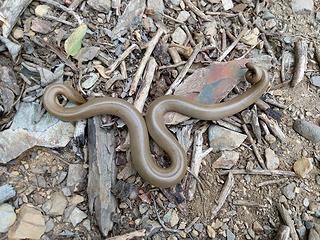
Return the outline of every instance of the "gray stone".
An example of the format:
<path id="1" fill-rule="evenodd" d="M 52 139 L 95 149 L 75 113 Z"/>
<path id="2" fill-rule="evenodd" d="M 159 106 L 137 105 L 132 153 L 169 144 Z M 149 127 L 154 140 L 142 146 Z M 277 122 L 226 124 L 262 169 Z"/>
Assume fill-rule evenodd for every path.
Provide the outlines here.
<path id="1" fill-rule="evenodd" d="M 282 192 L 285 196 L 286 198 L 290 200 L 294 199 L 296 194 L 295 191 L 296 184 L 294 183 L 289 183 L 289 184 L 282 188 Z"/>
<path id="2" fill-rule="evenodd" d="M 308 240 L 319 240 L 320 239 L 320 235 L 316 230 L 312 228 L 312 230 L 311 228 L 308 236 Z"/>
<path id="3" fill-rule="evenodd" d="M 147 7 L 148 9 L 152 9 L 155 13 L 158 13 L 163 14 L 164 12 L 165 7 L 163 1 L 164 0 L 148 0 L 147 3 Z"/>
<path id="4" fill-rule="evenodd" d="M 172 33 L 171 38 L 172 36 L 172 41 L 178 44 L 183 45 L 187 39 L 187 35 L 183 30 L 181 27 L 177 27 L 179 28 L 176 28 L 174 32 Z"/>
<path id="5" fill-rule="evenodd" d="M 72 211 L 69 217 L 68 216 L 68 221 L 71 222 L 74 227 L 78 225 L 80 223 L 86 218 L 87 218 L 87 214 L 78 208 L 76 206 Z"/>
<path id="6" fill-rule="evenodd" d="M 293 129 L 297 132 L 302 136 L 307 139 L 315 143 L 316 143 L 320 142 L 320 127 L 313 123 L 304 120 L 299 119 L 295 121 L 293 125 Z"/>
<path id="7" fill-rule="evenodd" d="M 183 22 L 187 21 L 190 16 L 190 13 L 187 11 L 180 11 L 179 16 L 178 14 L 177 20 Z"/>
<path id="8" fill-rule="evenodd" d="M 235 240 L 236 238 L 235 239 L 235 234 L 228 229 L 226 231 L 227 240 Z"/>
<path id="9" fill-rule="evenodd" d="M 52 218 L 49 218 L 47 222 L 46 223 L 46 227 L 45 232 L 47 233 L 53 230 L 54 226 L 55 226 L 54 222 Z"/>
<path id="10" fill-rule="evenodd" d="M 16 192 L 14 188 L 12 188 L 14 187 L 8 184 L 4 184 L 6 185 L 0 186 L 0 204 L 12 198 L 16 195 Z"/>
<path id="11" fill-rule="evenodd" d="M 14 117 L 13 122 L 10 128 L 1 132 L 0 133 L 0 163 L 6 163 L 15 158 L 25 151 L 35 146 L 40 146 L 53 148 L 60 147 L 65 147 L 73 136 L 74 128 L 73 124 L 68 122 L 62 122 L 48 113 L 44 114 L 39 120 L 42 108 L 40 104 L 34 103 L 26 103 L 22 102 L 19 109 Z"/>
<path id="12" fill-rule="evenodd" d="M 234 151 L 222 151 L 220 156 L 218 159 L 213 162 L 212 166 L 213 168 L 230 169 L 238 162 L 240 155 L 238 152 Z"/>
<path id="13" fill-rule="evenodd" d="M 267 11 L 264 11 L 262 18 L 265 20 L 268 20 L 276 18 L 275 17 L 269 10 L 265 10 Z"/>
<path id="14" fill-rule="evenodd" d="M 171 4 L 175 6 L 179 6 L 182 0 L 170 0 Z"/>
<path id="15" fill-rule="evenodd" d="M 9 204 L 4 203 L 6 204 L 0 204 L 0 233 L 6 233 L 9 229 L 10 226 L 13 225 L 16 219 L 16 215 L 13 207 Z"/>
<path id="16" fill-rule="evenodd" d="M 177 213 L 174 209 L 170 209 L 164 216 L 163 218 L 164 222 L 169 223 L 171 227 L 173 227 L 178 224 L 179 220 L 178 214 Z"/>
<path id="17" fill-rule="evenodd" d="M 306 229 L 306 228 L 303 224 L 297 228 L 296 227 L 297 234 L 298 232 L 299 239 L 305 239 Z"/>
<path id="18" fill-rule="evenodd" d="M 197 231 L 201 233 L 203 231 L 204 227 L 205 226 L 201 223 L 196 223 L 195 222 L 194 227 Z"/>
<path id="19" fill-rule="evenodd" d="M 315 86 L 320 87 L 320 76 L 315 76 L 311 77 L 310 81 L 312 85 L 313 84 Z"/>
<path id="20" fill-rule="evenodd" d="M 47 34 L 53 30 L 52 27 L 51 23 L 52 22 L 37 18 L 32 19 L 31 30 L 38 33 Z"/>
<path id="21" fill-rule="evenodd" d="M 65 209 L 68 203 L 67 199 L 66 198 L 63 193 L 59 191 L 52 194 L 51 199 L 46 202 L 43 206 L 43 210 L 49 215 L 54 216 L 59 216 L 63 215 Z"/>
<path id="22" fill-rule="evenodd" d="M 81 191 L 84 190 L 86 179 L 87 171 L 83 166 L 82 164 L 71 164 L 69 165 L 67 181 L 67 186 L 70 187 L 73 192 Z"/>
<path id="23" fill-rule="evenodd" d="M 88 0 L 87 2 L 89 6 L 90 6 L 94 9 L 101 12 L 108 12 L 111 8 L 111 0 Z"/>
<path id="24" fill-rule="evenodd" d="M 206 22 L 204 25 L 204 31 L 205 35 L 210 36 L 215 36 L 217 33 L 217 23 L 214 21 L 210 21 L 212 22 Z"/>
<path id="25" fill-rule="evenodd" d="M 155 24 L 154 23 L 153 19 L 150 17 L 145 17 L 147 18 L 143 18 L 142 23 L 143 21 L 143 26 L 146 30 L 148 32 L 156 32 L 157 28 Z"/>
<path id="26" fill-rule="evenodd" d="M 280 162 L 278 157 L 272 149 L 268 148 L 266 148 L 265 151 L 266 165 L 267 169 L 272 170 L 276 170 L 279 166 Z"/>
<path id="27" fill-rule="evenodd" d="M 139 210 L 140 214 L 143 214 L 147 212 L 149 208 L 149 205 L 147 204 L 140 204 L 139 206 Z"/>
<path id="28" fill-rule="evenodd" d="M 313 0 L 302 0 L 304 1 L 298 0 L 293 0 L 292 3 L 292 9 L 294 13 L 309 13 L 314 10 L 314 4 Z"/>
<path id="29" fill-rule="evenodd" d="M 211 125 L 209 128 L 209 137 L 210 145 L 213 149 L 214 153 L 222 150 L 232 150 L 239 147 L 247 137 L 246 135 L 236 132 L 227 129 L 216 125 Z"/>

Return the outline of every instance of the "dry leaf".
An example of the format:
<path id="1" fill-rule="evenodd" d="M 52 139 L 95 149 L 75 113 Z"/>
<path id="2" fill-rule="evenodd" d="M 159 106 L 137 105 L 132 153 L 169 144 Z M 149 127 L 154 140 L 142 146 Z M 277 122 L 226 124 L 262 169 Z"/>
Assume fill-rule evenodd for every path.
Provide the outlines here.
<path id="1" fill-rule="evenodd" d="M 75 56 L 80 52 L 82 41 L 86 33 L 87 29 L 87 25 L 86 24 L 82 24 L 77 28 L 73 31 L 73 32 L 67 39 L 65 42 L 64 47 L 67 54 L 73 56 L 73 57 Z"/>

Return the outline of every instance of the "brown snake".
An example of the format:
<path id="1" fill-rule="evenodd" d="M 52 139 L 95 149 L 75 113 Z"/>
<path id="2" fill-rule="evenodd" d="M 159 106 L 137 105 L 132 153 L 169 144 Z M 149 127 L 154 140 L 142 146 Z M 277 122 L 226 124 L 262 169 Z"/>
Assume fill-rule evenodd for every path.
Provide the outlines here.
<path id="1" fill-rule="evenodd" d="M 253 85 L 246 92 L 226 102 L 214 104 L 204 104 L 189 100 L 181 96 L 163 96 L 158 98 L 152 102 L 148 109 L 145 117 L 147 126 L 141 113 L 132 105 L 122 99 L 109 97 L 94 98 L 87 101 L 73 88 L 62 84 L 54 84 L 47 87 L 43 99 L 44 107 L 53 115 L 64 121 L 75 121 L 92 117 L 93 116 L 105 114 L 115 115 L 123 120 L 127 126 L 131 137 L 131 153 L 134 166 L 142 178 L 151 184 L 160 187 L 168 187 L 173 186 L 179 182 L 184 177 L 187 167 L 187 160 L 186 153 L 173 135 L 169 132 L 164 123 L 163 117 L 166 112 L 177 112 L 187 116 L 203 120 L 217 120 L 234 114 L 248 107 L 252 104 L 265 92 L 269 85 L 267 72 L 253 64 L 247 63 L 246 79 Z M 171 163 L 169 167 L 165 168 L 160 167 L 152 157 L 150 150 L 148 131 L 153 139 L 169 156 Z M 63 107 L 58 100 L 58 95 L 62 95 L 80 105 L 68 108 Z"/>

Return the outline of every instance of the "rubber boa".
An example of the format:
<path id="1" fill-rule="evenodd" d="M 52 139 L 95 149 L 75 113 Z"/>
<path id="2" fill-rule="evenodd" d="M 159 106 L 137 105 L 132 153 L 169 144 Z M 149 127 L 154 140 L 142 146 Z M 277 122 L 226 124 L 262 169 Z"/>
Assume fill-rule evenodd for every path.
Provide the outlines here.
<path id="1" fill-rule="evenodd" d="M 141 113 L 131 104 L 122 99 L 109 97 L 94 98 L 87 101 L 81 96 L 81 94 L 71 87 L 63 84 L 52 84 L 46 88 L 43 98 L 43 104 L 49 113 L 64 121 L 77 121 L 81 119 L 86 119 L 98 115 L 108 114 L 117 116 L 123 120 L 127 126 L 130 136 L 131 154 L 134 167 L 143 179 L 153 185 L 159 187 L 170 187 L 179 183 L 186 173 L 187 165 L 187 160 L 186 153 L 176 139 L 165 126 L 163 117 L 166 112 L 177 112 L 195 118 L 203 120 L 217 120 L 237 113 L 248 107 L 256 101 L 265 92 L 269 85 L 267 72 L 253 64 L 249 63 L 247 65 L 246 79 L 253 85 L 249 89 L 242 94 L 228 101 L 214 104 L 204 104 L 189 100 L 181 96 L 162 96 L 153 101 L 149 107 L 146 114 L 145 121 Z M 148 132 L 152 138 L 168 155 L 170 159 L 170 166 L 166 168 L 160 167 L 152 157 L 150 150 Z M 61 95 L 80 105 L 72 107 L 63 107 L 59 102 L 57 97 Z"/>

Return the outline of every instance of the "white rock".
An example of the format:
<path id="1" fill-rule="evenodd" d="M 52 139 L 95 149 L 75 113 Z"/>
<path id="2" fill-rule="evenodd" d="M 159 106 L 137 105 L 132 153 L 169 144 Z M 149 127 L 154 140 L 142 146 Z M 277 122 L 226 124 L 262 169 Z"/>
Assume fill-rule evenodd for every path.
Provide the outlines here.
<path id="1" fill-rule="evenodd" d="M 6 233 L 9 229 L 10 226 L 13 225 L 16 219 L 16 215 L 13 207 L 9 204 L 4 203 L 6 204 L 0 204 L 0 233 Z"/>
<path id="2" fill-rule="evenodd" d="M 298 175 L 303 178 L 307 177 L 308 174 L 312 171 L 313 167 L 313 159 L 311 158 L 303 158 L 298 160 L 294 163 L 294 164 L 293 168 L 297 175 Z"/>
<path id="3" fill-rule="evenodd" d="M 213 168 L 230 169 L 238 162 L 240 155 L 238 152 L 234 151 L 223 151 L 218 159 L 213 162 L 212 166 Z"/>
<path id="4" fill-rule="evenodd" d="M 13 33 L 12 33 L 14 38 L 18 40 L 18 39 L 22 39 L 24 35 L 24 33 L 23 29 L 19 28 L 15 28 L 13 31 Z"/>
<path id="5" fill-rule="evenodd" d="M 310 12 L 314 10 L 314 4 L 313 0 L 293 0 L 292 3 L 292 9 L 294 13 L 305 13 Z"/>
<path id="6" fill-rule="evenodd" d="M 187 21 L 190 16 L 190 13 L 187 11 L 180 11 L 179 16 L 178 14 L 177 20 L 183 22 Z"/>
<path id="7" fill-rule="evenodd" d="M 94 73 L 90 73 L 88 77 L 81 85 L 84 89 L 89 89 L 93 87 L 94 85 L 98 80 L 99 79 L 99 75 Z"/>
<path id="8" fill-rule="evenodd" d="M 213 36 L 217 35 L 217 23 L 214 21 L 210 21 L 212 22 L 206 22 L 204 25 L 204 31 L 205 35 L 209 36 Z"/>
<path id="9" fill-rule="evenodd" d="M 246 135 L 236 132 L 230 130 L 219 126 L 217 125 L 211 125 L 209 128 L 209 137 L 210 145 L 213 149 L 214 153 L 223 150 L 232 150 L 240 146 L 247 137 Z"/>
<path id="10" fill-rule="evenodd" d="M 222 0 L 222 2 L 224 10 L 228 10 L 233 8 L 234 6 L 232 0 Z"/>
<path id="11" fill-rule="evenodd" d="M 50 6 L 46 5 L 41 5 L 43 4 L 39 5 L 35 8 L 35 15 L 39 17 L 43 17 L 44 16 L 49 12 L 50 8 Z"/>
<path id="12" fill-rule="evenodd" d="M 175 6 L 179 6 L 182 0 L 170 0 L 171 4 Z"/>
<path id="13" fill-rule="evenodd" d="M 257 28 L 253 28 L 255 29 L 249 30 L 248 31 L 241 39 L 242 42 L 251 46 L 255 46 L 258 42 L 258 37 L 260 33 L 259 29 Z"/>
<path id="14" fill-rule="evenodd" d="M 87 2 L 89 6 L 90 6 L 96 10 L 102 12 L 108 12 L 110 10 L 111 6 L 111 0 L 88 0 Z"/>
<path id="15" fill-rule="evenodd" d="M 86 218 L 87 218 L 87 214 L 80 210 L 79 208 L 75 207 L 71 213 L 69 217 L 69 221 L 71 222 L 74 227 L 76 226 L 80 223 Z"/>
<path id="16" fill-rule="evenodd" d="M 12 124 L 10 128 L 1 132 L 0 133 L 0 163 L 6 163 L 15 158 L 30 148 L 37 146 L 49 147 L 50 148 L 65 147 L 73 136 L 74 130 L 73 124 L 68 122 L 62 122 L 48 113 L 43 115 L 39 121 L 38 118 L 42 108 L 38 103 L 20 103 L 20 107 L 15 116 Z"/>
<path id="17" fill-rule="evenodd" d="M 280 162 L 278 157 L 272 149 L 268 148 L 265 150 L 266 164 L 267 169 L 271 170 L 275 170 L 276 169 L 279 167 Z"/>
<path id="18" fill-rule="evenodd" d="M 183 31 L 181 27 L 177 27 L 171 36 L 173 41 L 178 44 L 183 45 L 187 39 L 187 34 Z"/>
<path id="19" fill-rule="evenodd" d="M 47 213 L 48 214 L 52 216 L 59 216 L 63 215 L 65 209 L 68 203 L 67 199 L 66 198 L 63 193 L 59 191 L 52 194 L 51 199 L 47 201 L 44 205 L 48 205 L 48 210 L 46 211 Z"/>
<path id="20" fill-rule="evenodd" d="M 161 15 L 164 11 L 165 7 L 163 1 L 164 0 L 148 0 L 147 4 L 147 8 L 150 9 L 154 10 L 157 13 L 161 13 Z"/>

